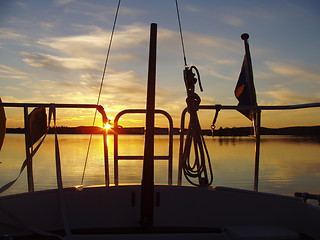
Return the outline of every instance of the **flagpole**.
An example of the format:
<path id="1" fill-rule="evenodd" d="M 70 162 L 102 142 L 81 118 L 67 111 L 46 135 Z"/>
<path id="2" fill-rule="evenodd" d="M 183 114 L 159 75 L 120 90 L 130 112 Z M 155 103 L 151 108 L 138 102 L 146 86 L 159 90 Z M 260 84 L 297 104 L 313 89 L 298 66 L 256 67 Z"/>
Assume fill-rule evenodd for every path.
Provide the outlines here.
<path id="1" fill-rule="evenodd" d="M 259 108 L 255 113 L 254 121 L 255 137 L 256 141 L 255 142 L 255 160 L 254 179 L 254 191 L 258 191 L 259 174 L 260 150 L 260 135 L 261 117 L 261 111 Z"/>
<path id="2" fill-rule="evenodd" d="M 260 137 L 261 115 L 261 111 L 259 108 L 257 111 L 253 112 L 252 116 L 254 132 L 256 141 L 255 142 L 255 158 L 254 177 L 254 191 L 258 191 L 259 172 L 260 152 Z M 250 80 L 248 82 L 249 92 L 251 101 L 256 104 L 256 97 L 255 90 L 253 82 L 253 74 L 251 58 L 248 41 L 249 37 L 250 36 L 246 33 L 245 33 L 241 35 L 241 39 L 244 40 L 245 52 L 245 56 L 248 66 L 247 71 L 248 69 L 248 76 Z"/>

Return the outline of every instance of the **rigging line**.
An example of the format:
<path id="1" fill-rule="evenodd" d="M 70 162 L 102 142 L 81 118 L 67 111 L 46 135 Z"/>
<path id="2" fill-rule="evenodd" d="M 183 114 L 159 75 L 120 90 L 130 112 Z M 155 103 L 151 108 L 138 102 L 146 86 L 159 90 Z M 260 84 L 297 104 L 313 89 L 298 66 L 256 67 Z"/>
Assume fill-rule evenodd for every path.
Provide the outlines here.
<path id="1" fill-rule="evenodd" d="M 175 0 L 177 15 L 179 27 L 180 35 L 181 42 L 183 55 L 185 68 L 187 66 L 187 62 L 186 57 L 185 49 L 183 37 L 181 23 L 179 9 L 178 4 L 178 0 Z"/>
<path id="2" fill-rule="evenodd" d="M 119 11 L 120 7 L 121 0 L 119 0 L 117 6 L 114 20 L 112 30 L 108 47 L 106 57 L 105 63 L 100 85 L 97 102 L 96 106 L 97 105 L 99 105 L 102 92 L 103 85 L 107 68 L 110 52 L 114 34 Z M 87 165 L 90 147 L 91 147 L 92 138 L 92 134 L 90 134 L 90 137 L 87 150 L 85 161 L 85 163 L 82 176 L 81 183 L 80 185 L 83 185 L 84 177 Z M 97 113 L 97 109 L 96 108 L 95 112 L 92 125 L 93 127 L 95 124 L 95 122 Z"/>

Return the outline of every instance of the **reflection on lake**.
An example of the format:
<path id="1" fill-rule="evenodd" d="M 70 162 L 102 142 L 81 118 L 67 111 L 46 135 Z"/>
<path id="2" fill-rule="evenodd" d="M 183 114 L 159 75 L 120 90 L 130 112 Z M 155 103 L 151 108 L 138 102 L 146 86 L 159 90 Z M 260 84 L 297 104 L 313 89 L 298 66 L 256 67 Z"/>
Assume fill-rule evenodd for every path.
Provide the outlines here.
<path id="1" fill-rule="evenodd" d="M 320 194 L 320 143 L 319 138 L 312 138 L 288 136 L 262 136 L 261 143 L 259 188 L 260 191 L 292 195 L 297 191 Z M 214 185 L 240 188 L 252 190 L 253 184 L 255 140 L 251 137 L 205 137 L 210 154 L 214 171 Z M 89 139 L 90 135 L 59 135 L 59 140 L 61 156 L 64 187 L 79 185 L 81 181 Z M 18 175 L 21 165 L 25 158 L 24 141 L 24 135 L 7 134 L 0 156 L 0 186 L 12 180 Z M 56 187 L 54 148 L 54 135 L 48 135 L 42 146 L 33 159 L 35 190 L 41 190 Z M 84 185 L 104 184 L 104 165 L 102 136 L 94 135 L 92 141 L 85 176 Z M 142 173 L 142 160 L 120 160 L 119 165 L 119 184 L 136 183 L 140 184 Z M 144 136 L 140 135 L 119 135 L 119 155 L 143 155 Z M 168 183 L 168 166 L 166 160 L 156 160 L 155 165 L 155 183 L 164 184 Z M 168 155 L 167 136 L 155 136 L 155 155 Z M 2 195 L 27 191 L 26 176 L 25 171 L 14 186 Z M 173 176 L 173 183 L 177 184 L 177 175 L 179 144 L 179 137 L 174 135 Z M 110 180 L 113 184 L 113 138 L 111 134 L 108 138 L 110 173 Z"/>

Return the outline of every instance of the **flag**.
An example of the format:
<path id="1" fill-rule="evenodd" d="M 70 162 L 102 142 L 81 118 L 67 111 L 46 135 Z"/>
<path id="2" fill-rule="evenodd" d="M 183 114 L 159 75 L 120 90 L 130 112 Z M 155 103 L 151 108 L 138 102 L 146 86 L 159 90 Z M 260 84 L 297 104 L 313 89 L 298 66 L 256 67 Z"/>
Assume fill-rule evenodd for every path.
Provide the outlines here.
<path id="1" fill-rule="evenodd" d="M 234 93 L 239 102 L 237 106 L 257 106 L 255 89 L 253 79 L 253 74 L 250 54 L 249 50 L 249 46 L 247 40 L 249 36 L 248 34 L 244 34 L 240 37 L 245 41 L 245 54 L 241 70 L 236 87 L 234 91 Z M 252 110 L 248 109 L 244 109 L 242 110 L 237 110 L 240 112 L 244 115 L 250 120 L 254 120 L 254 113 Z"/>
<path id="2" fill-rule="evenodd" d="M 37 107 L 39 108 L 35 108 L 28 116 L 29 123 L 30 143 L 30 147 L 35 143 L 46 133 L 47 129 L 47 117 L 45 109 L 45 107 Z"/>
<path id="3" fill-rule="evenodd" d="M 4 109 L 2 105 L 0 107 L 0 150 L 1 150 L 4 140 L 6 129 L 6 118 Z M 0 97 L 0 99 L 0 105 L 2 102 Z"/>

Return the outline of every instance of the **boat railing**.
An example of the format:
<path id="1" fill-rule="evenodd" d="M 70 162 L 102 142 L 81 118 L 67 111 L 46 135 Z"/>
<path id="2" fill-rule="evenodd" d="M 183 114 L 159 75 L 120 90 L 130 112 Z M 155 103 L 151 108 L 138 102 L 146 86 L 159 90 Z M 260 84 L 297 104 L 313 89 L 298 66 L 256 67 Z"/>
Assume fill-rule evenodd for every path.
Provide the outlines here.
<path id="1" fill-rule="evenodd" d="M 312 108 L 320 107 L 320 103 L 311 103 L 309 104 L 288 105 L 276 106 L 258 106 L 254 107 L 244 106 L 222 105 L 200 105 L 198 110 L 234 110 L 253 109 L 257 114 L 256 120 L 257 122 L 255 157 L 254 168 L 254 190 L 258 191 L 259 171 L 260 139 L 260 132 L 261 112 L 267 110 L 288 110 Z M 49 109 L 53 104 L 55 108 L 73 108 L 77 109 L 84 108 L 91 108 L 96 109 L 101 114 L 103 123 L 106 123 L 108 120 L 103 107 L 99 105 L 89 104 L 59 104 L 37 103 L 1 103 L 2 107 L 17 108 L 23 108 L 24 112 L 25 143 L 26 157 L 32 159 L 28 135 L 29 134 L 28 129 L 29 124 L 28 121 L 29 108 L 45 107 Z M 172 185 L 173 157 L 173 121 L 171 116 L 165 111 L 156 109 L 154 113 L 164 115 L 167 119 L 169 124 L 168 131 L 169 144 L 168 149 L 168 155 L 154 156 L 154 160 L 168 160 L 168 184 Z M 119 155 L 118 134 L 114 134 L 114 184 L 119 185 L 119 177 L 118 164 L 119 160 L 134 160 L 132 159 L 142 160 L 144 156 L 129 156 Z M 177 185 L 182 185 L 182 154 L 184 145 L 185 123 L 186 114 L 188 111 L 186 107 L 181 113 L 179 154 L 178 173 Z M 110 186 L 109 171 L 108 149 L 107 144 L 107 131 L 103 131 L 104 153 L 105 186 Z M 125 114 L 146 114 L 146 109 L 129 109 L 120 112 L 115 118 L 114 123 L 114 129 L 116 133 L 119 127 L 118 122 L 121 117 Z M 30 192 L 34 191 L 34 187 L 32 161 L 28 161 L 27 168 L 28 190 Z"/>
<path id="2" fill-rule="evenodd" d="M 300 109 L 313 108 L 320 107 L 320 103 L 310 103 L 306 104 L 289 105 L 269 106 L 246 106 L 224 105 L 199 105 L 199 110 L 213 110 L 217 111 L 224 110 L 242 110 L 249 109 L 256 113 L 256 120 L 255 127 L 256 125 L 255 140 L 255 152 L 254 175 L 254 185 L 253 190 L 258 192 L 259 170 L 260 143 L 261 115 L 262 111 L 269 110 L 291 110 Z M 185 123 L 186 113 L 188 112 L 188 108 L 185 108 L 182 112 L 181 116 L 180 129 L 180 137 L 179 152 L 178 175 L 178 185 L 182 185 L 182 171 L 183 173 L 182 164 L 182 159 L 184 144 L 185 127 Z"/>
<path id="3" fill-rule="evenodd" d="M 29 135 L 30 134 L 29 125 L 29 121 L 28 117 L 29 113 L 29 108 L 36 108 L 41 107 L 50 108 L 54 106 L 54 108 L 58 108 L 89 109 L 96 109 L 100 113 L 102 117 L 102 121 L 105 126 L 108 120 L 104 109 L 101 105 L 87 104 L 56 104 L 50 103 L 52 104 L 44 103 L 0 103 L 3 107 L 18 108 L 23 108 L 24 112 L 24 127 L 25 141 L 26 159 L 28 159 L 27 164 L 27 171 L 28 191 L 33 193 L 34 189 L 33 170 L 33 165 L 31 152 L 30 145 L 31 147 Z M 108 187 L 109 183 L 109 171 L 107 140 L 107 131 L 103 131 L 104 153 L 105 177 L 105 183 Z"/>
<path id="4" fill-rule="evenodd" d="M 119 131 L 119 126 L 118 122 L 121 117 L 126 114 L 146 114 L 146 109 L 127 109 L 122 111 L 117 114 L 114 120 L 114 133 L 115 131 L 114 138 L 114 183 L 117 187 L 119 184 L 119 160 L 143 160 L 144 156 L 140 155 L 119 155 L 119 139 L 118 135 Z M 168 121 L 168 155 L 155 155 L 153 160 L 168 160 L 168 184 L 172 186 L 173 156 L 172 158 L 173 152 L 173 121 L 171 115 L 165 111 L 157 109 L 155 109 L 155 114 L 160 114 L 164 116 Z"/>

